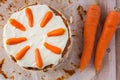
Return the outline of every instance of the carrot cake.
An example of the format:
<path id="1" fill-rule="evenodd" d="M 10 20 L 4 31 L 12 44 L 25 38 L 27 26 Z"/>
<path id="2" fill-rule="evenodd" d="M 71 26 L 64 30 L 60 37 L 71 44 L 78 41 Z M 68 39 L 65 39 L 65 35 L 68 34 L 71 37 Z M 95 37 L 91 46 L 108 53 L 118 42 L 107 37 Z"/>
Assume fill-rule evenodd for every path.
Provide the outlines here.
<path id="1" fill-rule="evenodd" d="M 29 68 L 33 68 L 42 69 L 46 67 L 47 66 L 52 65 L 54 66 L 58 64 L 67 52 L 70 44 L 70 31 L 69 26 L 66 20 L 62 14 L 58 11 L 46 5 L 35 5 L 33 6 L 29 6 L 11 15 L 11 16 L 4 27 L 3 37 L 4 47 L 6 51 L 17 63 L 19 65 L 22 67 Z"/>

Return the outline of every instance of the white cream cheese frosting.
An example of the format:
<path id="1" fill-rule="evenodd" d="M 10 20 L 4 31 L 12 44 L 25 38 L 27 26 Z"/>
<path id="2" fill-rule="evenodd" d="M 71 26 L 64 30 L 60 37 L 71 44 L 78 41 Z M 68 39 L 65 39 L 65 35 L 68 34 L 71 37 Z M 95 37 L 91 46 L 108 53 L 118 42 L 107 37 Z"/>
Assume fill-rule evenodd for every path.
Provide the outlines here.
<path id="1" fill-rule="evenodd" d="M 15 19 L 24 25 L 26 29 L 26 31 L 22 31 L 12 26 L 8 21 L 4 27 L 3 38 L 4 45 L 5 49 L 9 55 L 11 55 L 15 57 L 16 53 L 24 47 L 24 46 L 29 45 L 30 45 L 30 48 L 22 58 L 21 60 L 17 60 L 17 64 L 24 67 L 36 67 L 37 69 L 35 58 L 35 49 L 38 48 L 40 50 L 41 56 L 43 63 L 43 64 L 42 68 L 48 65 L 52 64 L 57 65 L 62 56 L 62 52 L 63 52 L 65 48 L 69 37 L 68 36 L 68 30 L 61 17 L 54 14 L 53 11 L 46 5 L 37 5 L 33 6 L 29 6 L 28 9 L 29 7 L 32 11 L 34 20 L 34 23 L 32 29 L 28 24 L 28 20 L 25 13 L 25 9 L 22 10 L 13 14 L 12 14 L 10 18 L 14 18 Z M 50 11 L 53 13 L 53 15 L 52 19 L 48 22 L 44 28 L 41 28 L 40 25 L 41 20 L 42 22 L 43 16 L 44 16 L 46 12 L 47 12 Z M 13 37 L 16 38 L 22 37 L 26 37 L 27 39 L 27 40 L 18 44 L 10 45 L 6 44 L 6 40 Z M 63 28 L 65 29 L 65 33 L 63 35 L 50 37 L 47 36 L 47 33 L 53 30 L 57 29 L 59 28 Z M 56 54 L 53 52 L 49 50 L 44 46 L 44 42 L 46 42 L 58 47 L 61 49 L 61 53 L 60 54 Z"/>

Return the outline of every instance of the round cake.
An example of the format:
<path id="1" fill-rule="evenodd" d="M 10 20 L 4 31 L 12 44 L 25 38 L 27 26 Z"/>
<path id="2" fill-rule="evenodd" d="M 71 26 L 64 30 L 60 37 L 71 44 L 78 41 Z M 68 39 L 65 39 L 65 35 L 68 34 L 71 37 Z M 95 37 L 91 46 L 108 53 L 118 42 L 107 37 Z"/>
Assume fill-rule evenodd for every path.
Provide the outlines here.
<path id="1" fill-rule="evenodd" d="M 7 53 L 11 56 L 12 60 L 16 61 L 17 64 L 22 67 L 29 69 L 45 69 L 43 68 L 53 65 L 51 66 L 55 66 L 60 63 L 60 62 L 65 55 L 67 55 L 68 49 L 70 45 L 70 31 L 69 26 L 66 19 L 64 17 L 60 12 L 46 5 L 35 5 L 33 6 L 29 6 L 11 15 L 11 16 L 4 27 L 3 37 L 4 47 Z"/>

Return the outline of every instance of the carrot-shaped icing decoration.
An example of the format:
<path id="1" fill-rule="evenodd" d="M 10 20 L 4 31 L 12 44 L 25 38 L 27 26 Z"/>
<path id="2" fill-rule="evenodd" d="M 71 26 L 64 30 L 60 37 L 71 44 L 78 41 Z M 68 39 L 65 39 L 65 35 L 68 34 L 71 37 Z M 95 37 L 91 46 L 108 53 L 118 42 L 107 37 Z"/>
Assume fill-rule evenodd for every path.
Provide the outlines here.
<path id="1" fill-rule="evenodd" d="M 42 59 L 40 53 L 39 49 L 37 47 L 35 51 L 35 56 L 36 64 L 38 67 L 42 67 L 43 65 Z"/>
<path id="2" fill-rule="evenodd" d="M 10 24 L 14 27 L 23 31 L 27 30 L 26 29 L 23 24 L 22 24 L 16 20 L 11 18 L 12 19 L 9 19 Z"/>
<path id="3" fill-rule="evenodd" d="M 65 31 L 65 29 L 61 28 L 57 28 L 59 29 L 56 29 L 52 31 L 48 32 L 48 34 L 46 34 L 50 37 L 51 36 L 56 36 L 63 35 Z"/>
<path id="4" fill-rule="evenodd" d="M 17 44 L 23 42 L 27 40 L 27 38 L 25 37 L 22 37 L 18 38 L 11 38 L 7 39 L 6 43 L 9 45 Z"/>
<path id="5" fill-rule="evenodd" d="M 15 56 L 16 60 L 18 60 L 22 59 L 22 58 L 30 48 L 30 46 L 28 45 L 26 46 L 18 52 Z"/>
<path id="6" fill-rule="evenodd" d="M 26 15 L 28 19 L 29 26 L 32 27 L 33 27 L 33 22 L 34 22 L 32 10 L 30 8 L 26 8 L 25 11 Z"/>
<path id="7" fill-rule="evenodd" d="M 60 54 L 61 53 L 61 49 L 57 47 L 47 43 L 46 41 L 44 44 L 45 47 L 56 54 Z"/>
<path id="8" fill-rule="evenodd" d="M 44 27 L 50 20 L 53 16 L 53 13 L 50 11 L 48 11 L 44 16 L 42 21 L 40 25 L 42 27 Z"/>

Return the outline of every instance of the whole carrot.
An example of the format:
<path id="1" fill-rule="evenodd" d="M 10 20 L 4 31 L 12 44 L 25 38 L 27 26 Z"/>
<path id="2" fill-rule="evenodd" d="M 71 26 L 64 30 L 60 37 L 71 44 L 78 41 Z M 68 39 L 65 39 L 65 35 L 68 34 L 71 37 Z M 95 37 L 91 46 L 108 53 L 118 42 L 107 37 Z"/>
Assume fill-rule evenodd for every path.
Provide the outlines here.
<path id="1" fill-rule="evenodd" d="M 120 12 L 112 11 L 111 10 L 108 14 L 104 24 L 102 32 L 97 45 L 96 51 L 95 60 L 94 64 L 97 72 L 100 70 L 102 63 L 106 50 L 107 47 L 115 32 L 119 23 L 120 23 Z"/>
<path id="2" fill-rule="evenodd" d="M 100 9 L 99 5 L 95 4 L 91 5 L 90 5 L 88 9 L 85 22 L 84 27 L 84 38 L 83 49 L 81 58 L 80 63 L 80 70 L 82 71 L 86 68 L 89 63 L 90 62 L 93 51 L 95 38 L 98 25 L 100 17 Z"/>

